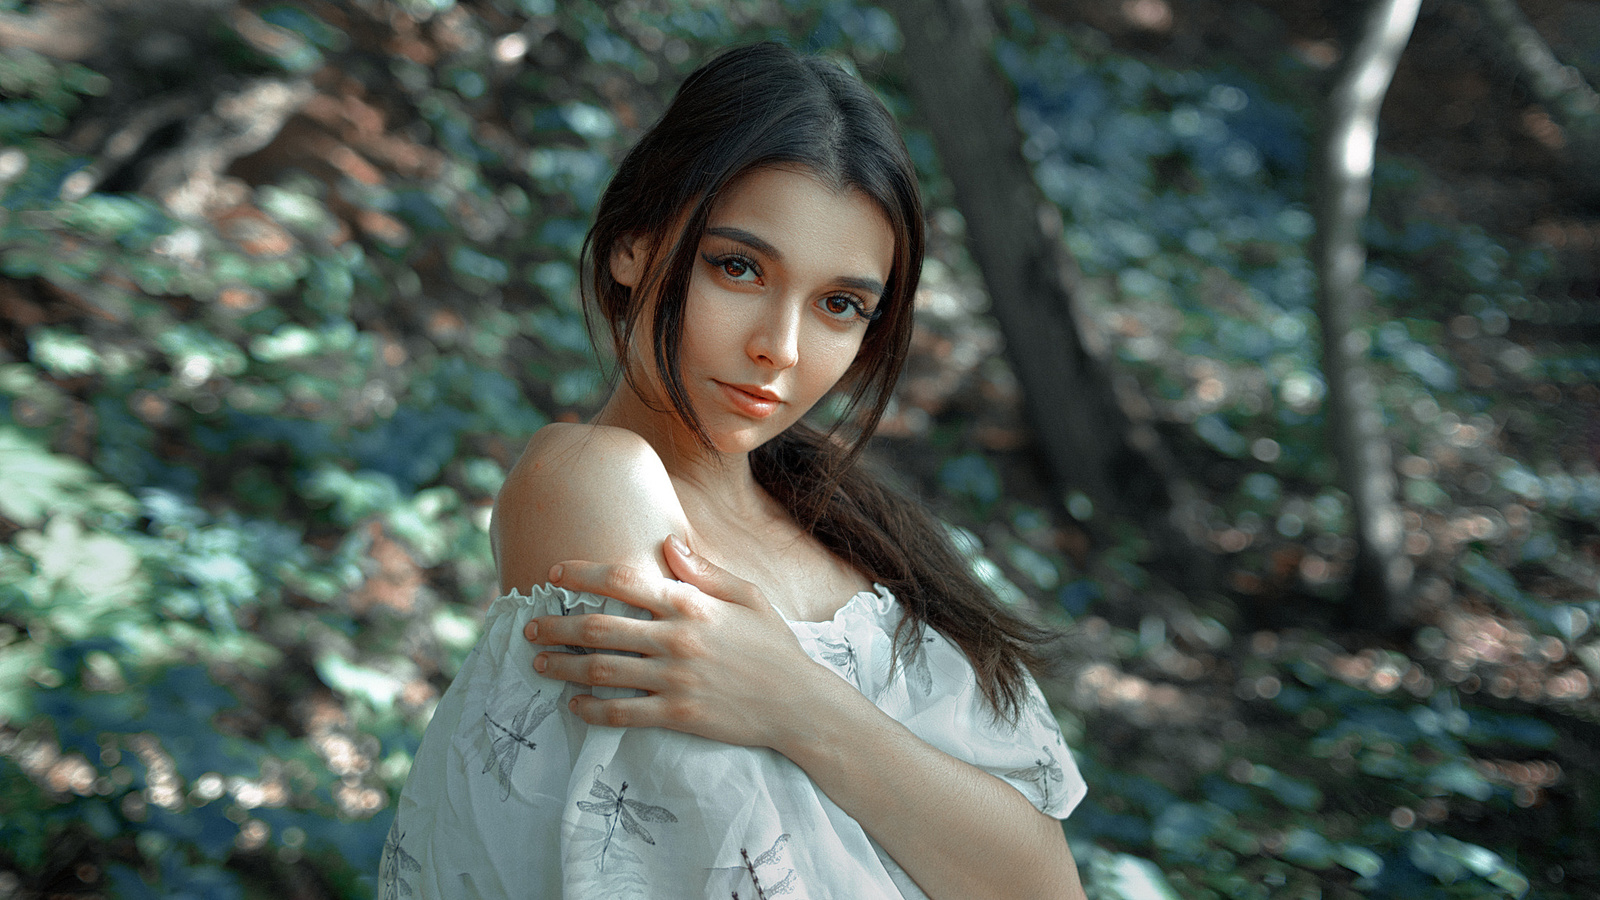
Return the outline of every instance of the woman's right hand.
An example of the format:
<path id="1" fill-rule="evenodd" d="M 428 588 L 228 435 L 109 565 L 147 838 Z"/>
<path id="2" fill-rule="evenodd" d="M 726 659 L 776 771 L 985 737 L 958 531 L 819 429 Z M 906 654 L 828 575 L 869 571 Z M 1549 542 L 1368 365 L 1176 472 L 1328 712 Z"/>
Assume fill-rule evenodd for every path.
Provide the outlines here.
<path id="1" fill-rule="evenodd" d="M 772 747 L 782 753 L 808 721 L 830 702 L 827 695 L 849 685 L 806 655 L 788 624 L 756 586 L 733 575 L 694 553 L 674 534 L 665 543 L 665 556 L 676 581 L 624 566 L 570 560 L 551 569 L 551 585 L 611 597 L 651 612 L 653 620 L 599 614 L 535 617 L 524 629 L 525 638 L 536 645 L 581 647 L 639 654 L 635 656 L 539 652 L 534 667 L 544 677 L 586 685 L 640 689 L 648 695 L 605 700 L 583 693 L 572 698 L 571 710 L 589 724 L 620 727 L 662 727 L 732 744 Z"/>

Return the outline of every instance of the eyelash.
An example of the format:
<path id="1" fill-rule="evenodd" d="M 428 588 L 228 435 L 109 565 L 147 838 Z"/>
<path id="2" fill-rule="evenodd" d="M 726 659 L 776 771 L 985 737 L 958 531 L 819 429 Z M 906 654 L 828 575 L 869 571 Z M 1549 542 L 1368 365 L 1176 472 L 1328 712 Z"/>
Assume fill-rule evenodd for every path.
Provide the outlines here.
<path id="1" fill-rule="evenodd" d="M 747 271 L 754 273 L 759 278 L 762 272 L 756 262 L 743 254 L 729 253 L 719 255 L 706 253 L 701 256 L 708 264 L 726 274 L 726 267 L 730 264 L 737 264 Z M 863 302 L 852 294 L 839 293 L 826 296 L 823 300 L 843 299 L 854 309 L 857 317 L 870 324 L 882 315 L 882 309 L 868 310 Z"/>

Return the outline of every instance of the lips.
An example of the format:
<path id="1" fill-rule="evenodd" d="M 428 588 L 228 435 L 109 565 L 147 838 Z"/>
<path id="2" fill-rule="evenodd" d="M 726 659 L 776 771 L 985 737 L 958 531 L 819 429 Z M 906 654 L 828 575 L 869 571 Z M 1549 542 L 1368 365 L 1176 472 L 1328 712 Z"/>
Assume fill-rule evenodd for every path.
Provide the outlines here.
<path id="1" fill-rule="evenodd" d="M 724 397 L 736 411 L 754 418 L 764 418 L 774 413 L 782 402 L 780 397 L 773 391 L 753 385 L 737 385 L 715 381 Z"/>

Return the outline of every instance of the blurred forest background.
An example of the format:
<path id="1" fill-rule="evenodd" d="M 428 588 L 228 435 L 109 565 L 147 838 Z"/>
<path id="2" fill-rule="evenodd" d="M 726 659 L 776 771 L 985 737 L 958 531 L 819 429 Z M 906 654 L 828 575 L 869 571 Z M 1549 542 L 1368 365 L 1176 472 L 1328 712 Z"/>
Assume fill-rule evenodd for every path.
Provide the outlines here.
<path id="1" fill-rule="evenodd" d="M 1370 373 L 1404 585 L 1389 604 L 1354 586 L 1363 543 L 1331 451 L 1314 260 L 1320 143 L 1335 82 L 1365 26 L 1365 5 L 1332 0 L 896 0 L 886 9 L 840 0 L 0 0 L 0 897 L 397 897 L 401 885 L 377 872 L 394 800 L 431 709 L 470 648 L 494 584 L 486 531 L 492 497 L 526 435 L 549 420 L 587 417 L 607 390 L 576 301 L 574 257 L 613 159 L 658 114 L 679 78 L 716 46 L 768 36 L 838 56 L 874 83 L 906 123 L 929 200 L 932 241 L 913 360 L 874 453 L 960 529 L 985 580 L 1073 634 L 1067 668 L 1048 686 L 1092 792 L 1066 825 L 1092 898 L 1600 897 L 1600 193 L 1596 193 L 1600 4 L 1590 0 L 1425 0 L 1383 107 L 1359 285 L 1371 301 L 1348 342 Z M 1078 372 L 1043 365 L 1009 304 L 1040 301 Z M 1037 296 L 1004 291 L 993 248 L 1032 246 Z M 1115 443 L 1107 467 L 1063 463 L 1062 440 Z M 938 41 L 968 42 L 936 70 L 910 64 Z M 928 82 L 966 72 L 988 95 Z M 1087 409 L 1064 435 L 1051 404 Z M 991 168 L 958 156 L 964 133 Z"/>

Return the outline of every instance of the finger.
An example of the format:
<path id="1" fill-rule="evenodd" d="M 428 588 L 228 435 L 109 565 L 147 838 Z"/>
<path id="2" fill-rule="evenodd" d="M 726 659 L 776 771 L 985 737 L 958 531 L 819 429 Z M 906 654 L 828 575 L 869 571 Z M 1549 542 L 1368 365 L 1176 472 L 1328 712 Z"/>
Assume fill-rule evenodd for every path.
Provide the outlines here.
<path id="1" fill-rule="evenodd" d="M 569 709 L 582 720 L 591 725 L 613 727 L 643 727 L 664 725 L 662 713 L 663 701 L 653 696 L 611 699 L 602 699 L 586 694 L 573 695 L 569 703 Z"/>
<path id="2" fill-rule="evenodd" d="M 664 686 L 660 673 L 660 665 L 647 657 L 629 656 L 607 653 L 579 654 L 556 651 L 548 651 L 536 654 L 533 665 L 536 672 L 546 678 L 594 687 L 614 687 L 659 692 Z"/>
<path id="3" fill-rule="evenodd" d="M 530 619 L 523 629 L 525 639 L 534 644 L 557 645 L 658 655 L 662 649 L 650 631 L 651 621 L 621 616 L 597 613 L 566 616 L 541 616 Z"/>
<path id="4" fill-rule="evenodd" d="M 659 618 L 671 609 L 670 596 L 674 582 L 657 574 L 649 574 L 629 566 L 603 564 L 584 561 L 566 561 L 552 568 L 549 578 L 551 584 L 568 589 L 612 598 L 646 610 Z"/>
<path id="5" fill-rule="evenodd" d="M 757 586 L 730 573 L 693 551 L 676 535 L 669 535 L 665 542 L 665 555 L 672 574 L 711 597 L 758 609 L 769 606 Z"/>

